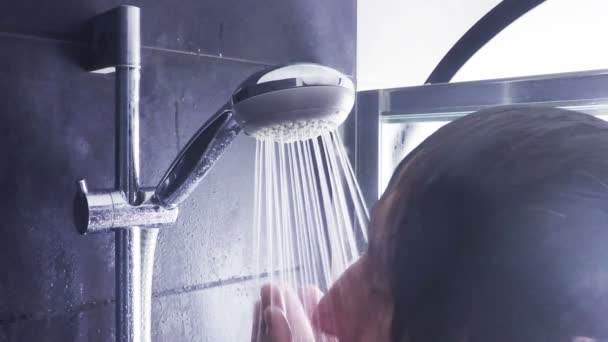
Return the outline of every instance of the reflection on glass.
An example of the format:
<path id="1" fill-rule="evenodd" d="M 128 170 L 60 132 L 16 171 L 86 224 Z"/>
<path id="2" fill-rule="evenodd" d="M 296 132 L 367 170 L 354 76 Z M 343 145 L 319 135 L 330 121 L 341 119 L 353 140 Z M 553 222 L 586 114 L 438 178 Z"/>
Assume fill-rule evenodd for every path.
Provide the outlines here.
<path id="1" fill-rule="evenodd" d="M 445 117 L 439 118 L 434 118 L 431 114 L 426 118 L 422 115 L 416 117 L 419 119 L 409 119 L 405 117 L 401 119 L 382 119 L 380 127 L 379 175 L 379 193 L 381 196 L 389 182 L 393 172 L 403 158 L 415 148 L 429 136 L 441 127 L 451 121 Z M 591 106 L 587 107 L 568 108 L 593 115 L 601 119 L 608 121 L 608 109 L 602 106 Z"/>
<path id="2" fill-rule="evenodd" d="M 379 193 L 381 194 L 386 187 L 395 168 L 404 157 L 429 136 L 438 129 L 450 121 L 403 121 L 399 122 L 384 122 L 381 124 L 380 143 Z"/>

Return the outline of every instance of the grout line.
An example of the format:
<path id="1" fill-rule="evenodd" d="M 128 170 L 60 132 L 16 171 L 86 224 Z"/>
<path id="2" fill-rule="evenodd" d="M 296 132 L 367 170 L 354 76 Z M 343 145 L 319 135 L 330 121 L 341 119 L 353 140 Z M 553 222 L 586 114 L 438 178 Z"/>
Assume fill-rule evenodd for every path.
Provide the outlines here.
<path id="1" fill-rule="evenodd" d="M 234 57 L 228 57 L 198 52 L 189 51 L 142 45 L 140 49 L 158 52 L 172 53 L 195 56 L 212 59 L 233 62 L 237 62 L 262 66 L 275 66 L 281 64 L 273 64 L 269 62 L 258 61 Z M 90 45 L 84 41 L 48 37 L 29 34 L 0 31 L 0 37 L 13 38 L 25 40 L 39 41 L 47 43 L 64 44 L 85 48 Z"/>
<path id="2" fill-rule="evenodd" d="M 91 310 L 95 308 L 115 304 L 115 299 L 107 299 L 103 300 L 95 300 L 78 305 L 71 305 L 66 308 L 58 309 L 51 309 L 28 313 L 9 314 L 0 318 L 0 326 L 5 326 L 19 322 L 25 321 L 42 320 L 63 315 L 76 314 L 82 312 Z M 236 284 L 253 280 L 257 278 L 265 278 L 269 275 L 268 271 L 257 275 L 237 276 L 229 278 L 196 285 L 185 286 L 181 288 L 171 289 L 153 292 L 152 298 L 160 298 L 201 291 L 213 288 Z M 297 272 L 299 267 L 285 270 L 285 272 Z M 275 271 L 275 274 L 279 274 L 282 271 Z"/>
<path id="3" fill-rule="evenodd" d="M 247 276 L 239 276 L 226 279 L 219 280 L 208 283 L 186 286 L 181 288 L 169 289 L 156 292 L 153 293 L 153 298 L 160 298 L 193 292 L 200 291 L 212 288 L 235 284 L 252 280 L 258 277 L 254 275 L 249 275 Z M 266 277 L 267 275 L 262 274 L 261 277 Z"/>
<path id="4" fill-rule="evenodd" d="M 180 50 L 143 45 L 141 47 L 142 50 L 148 50 L 156 52 L 172 53 L 193 56 L 221 61 L 232 62 L 268 67 L 291 64 L 289 63 L 274 63 L 245 59 L 246 58 L 229 57 L 198 52 Z M 28 34 L 16 33 L 0 31 L 0 37 L 14 38 L 19 39 L 37 41 L 46 43 L 63 44 L 75 46 L 81 48 L 85 48 L 89 47 L 89 44 L 82 41 L 47 37 Z M 355 71 L 346 74 L 355 80 Z"/>
<path id="5" fill-rule="evenodd" d="M 264 66 L 274 66 L 279 65 L 266 62 L 252 60 L 240 58 L 232 57 L 228 57 L 217 55 L 210 54 L 199 52 L 179 50 L 152 46 L 142 45 L 142 50 L 144 49 L 148 50 L 155 51 L 188 55 L 206 58 L 236 62 Z"/>
<path id="6" fill-rule="evenodd" d="M 76 40 L 63 39 L 32 35 L 33 34 L 14 33 L 12 32 L 0 31 L 0 37 L 13 38 L 25 40 L 30 40 L 43 42 L 48 43 L 65 44 L 72 45 L 85 48 L 89 45 L 84 42 Z"/>
<path id="7" fill-rule="evenodd" d="M 237 276 L 225 279 L 215 281 L 208 283 L 200 284 L 165 290 L 159 291 L 153 293 L 153 298 L 159 298 L 177 295 L 187 293 L 200 291 L 212 288 L 235 284 L 250 281 L 259 278 L 267 278 L 269 275 L 268 271 L 257 275 Z M 286 273 L 299 271 L 299 267 L 295 267 L 288 270 L 282 271 Z M 277 275 L 281 274 L 281 271 L 275 271 L 273 275 Z"/>

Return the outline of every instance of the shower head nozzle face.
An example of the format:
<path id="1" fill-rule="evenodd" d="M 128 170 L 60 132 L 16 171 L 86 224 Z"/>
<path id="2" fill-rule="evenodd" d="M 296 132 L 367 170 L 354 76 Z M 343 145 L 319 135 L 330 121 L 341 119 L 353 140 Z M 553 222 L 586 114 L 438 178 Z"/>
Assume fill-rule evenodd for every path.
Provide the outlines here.
<path id="1" fill-rule="evenodd" d="M 233 96 L 232 103 L 236 119 L 246 133 L 260 140 L 273 140 L 279 142 L 290 142 L 311 139 L 336 128 L 344 121 L 352 109 L 355 98 L 355 92 L 353 83 L 348 77 L 333 69 L 315 64 L 298 64 L 275 69 L 265 73 L 256 75 L 245 82 Z"/>

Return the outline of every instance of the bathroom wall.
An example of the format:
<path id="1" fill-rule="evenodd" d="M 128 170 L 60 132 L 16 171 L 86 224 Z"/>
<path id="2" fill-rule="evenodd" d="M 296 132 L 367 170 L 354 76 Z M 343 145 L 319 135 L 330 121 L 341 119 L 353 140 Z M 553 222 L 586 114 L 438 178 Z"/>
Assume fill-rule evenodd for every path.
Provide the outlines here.
<path id="1" fill-rule="evenodd" d="M 81 68 L 88 52 L 82 25 L 88 18 L 123 3 L 115 1 L 24 0 L 0 2 L 0 228 L 0 341 L 111 341 L 114 337 L 114 238 L 112 234 L 79 236 L 72 223 L 72 202 L 77 178 L 86 178 L 91 188 L 110 188 L 114 181 L 114 148 L 113 75 L 88 74 Z M 142 8 L 142 62 L 141 133 L 143 185 L 154 186 L 173 158 L 194 132 L 229 96 L 238 84 L 250 74 L 269 65 L 304 61 L 321 62 L 353 75 L 355 50 L 355 1 L 349 0 L 183 0 L 127 1 Z M 161 231 L 154 266 L 153 341 L 248 341 L 252 299 L 257 290 L 249 279 L 255 274 L 250 260 L 254 140 L 243 135 L 233 144 L 198 190 L 182 207 L 177 225 Z"/>

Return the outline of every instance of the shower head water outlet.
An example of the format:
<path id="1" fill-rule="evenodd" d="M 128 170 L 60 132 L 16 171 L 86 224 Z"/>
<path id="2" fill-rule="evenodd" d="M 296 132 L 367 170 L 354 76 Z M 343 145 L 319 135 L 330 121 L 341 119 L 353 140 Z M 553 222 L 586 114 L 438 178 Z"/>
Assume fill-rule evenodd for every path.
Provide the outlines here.
<path id="1" fill-rule="evenodd" d="M 347 76 L 331 68 L 314 64 L 295 64 L 256 74 L 245 81 L 232 97 L 232 105 L 236 120 L 247 134 L 261 140 L 272 140 L 283 143 L 310 139 L 336 128 L 343 123 L 352 109 L 355 99 L 354 83 Z"/>

